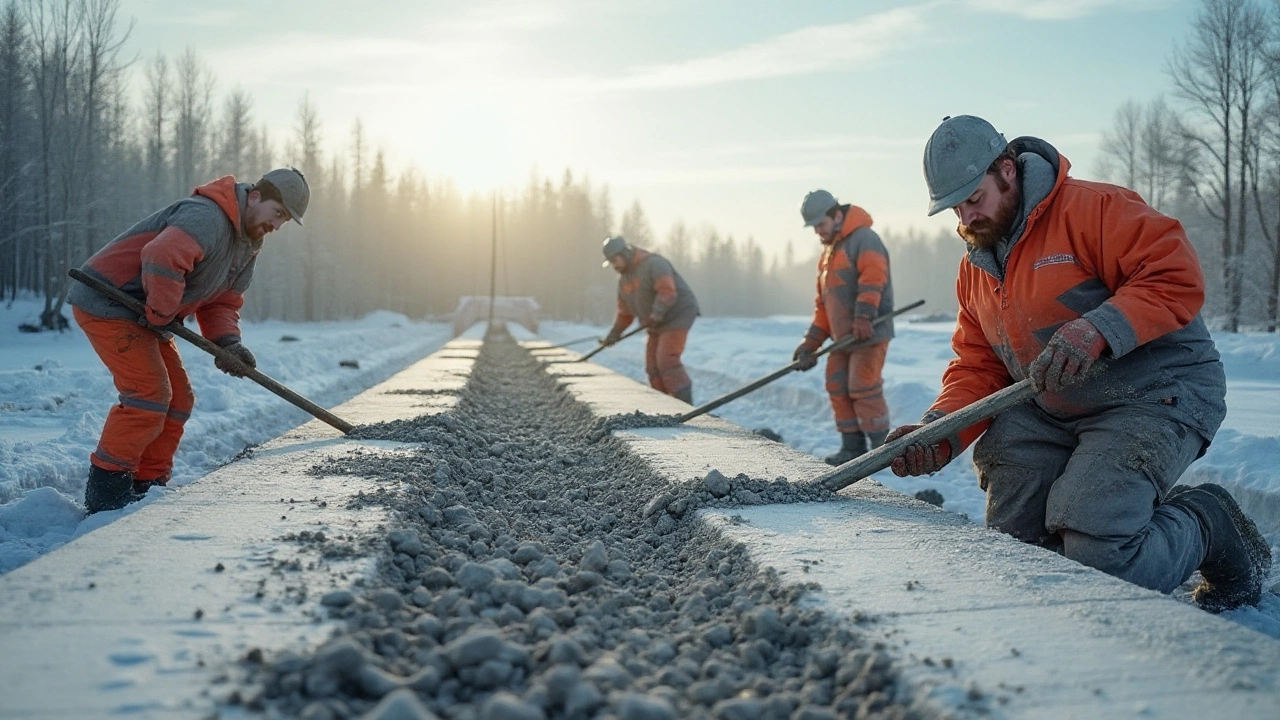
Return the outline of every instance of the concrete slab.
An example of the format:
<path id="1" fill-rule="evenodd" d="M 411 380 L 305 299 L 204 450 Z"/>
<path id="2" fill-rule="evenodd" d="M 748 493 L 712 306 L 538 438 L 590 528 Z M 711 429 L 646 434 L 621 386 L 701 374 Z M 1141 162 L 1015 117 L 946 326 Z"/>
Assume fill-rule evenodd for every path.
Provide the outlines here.
<path id="1" fill-rule="evenodd" d="M 350 439 L 319 421 L 312 421 L 194 482 L 124 516 L 19 569 L 0 577 L 0 718 L 96 718 L 119 714 L 140 718 L 204 718 L 214 710 L 215 694 L 250 649 L 301 650 L 323 641 L 332 628 L 316 612 L 320 595 L 336 587 L 347 587 L 373 569 L 366 544 L 387 518 L 382 508 L 348 508 L 353 493 L 375 491 L 380 483 L 366 478 L 312 474 L 319 462 L 352 452 L 404 453 L 405 444 Z M 335 414 L 358 425 L 440 413 L 452 407 L 469 374 L 480 343 L 459 340 L 335 409 Z"/>
<path id="2" fill-rule="evenodd" d="M 703 519 L 746 547 L 760 566 L 774 568 L 784 579 L 821 586 L 805 602 L 851 622 L 871 642 L 879 643 L 904 663 L 906 682 L 927 690 L 942 707 L 974 709 L 975 716 L 1063 720 L 1067 718 L 1221 718 L 1269 720 L 1280 718 L 1280 642 L 1166 596 L 1143 589 L 977 525 L 869 480 L 846 487 L 839 502 L 702 511 Z M 683 427 L 621 430 L 614 434 L 676 485 L 703 478 L 713 467 L 731 478 L 740 472 L 765 481 L 782 475 L 795 482 L 809 481 L 830 468 L 820 461 L 716 418 L 702 416 Z M 562 350 L 536 351 L 569 392 L 603 416 L 628 413 L 675 414 L 689 406 L 592 364 L 569 362 L 578 354 Z"/>

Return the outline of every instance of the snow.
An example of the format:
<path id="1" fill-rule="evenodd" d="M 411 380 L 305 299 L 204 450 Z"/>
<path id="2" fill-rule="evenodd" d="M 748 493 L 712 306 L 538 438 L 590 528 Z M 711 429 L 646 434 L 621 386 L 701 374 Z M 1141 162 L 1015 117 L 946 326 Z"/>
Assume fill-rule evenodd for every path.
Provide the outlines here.
<path id="1" fill-rule="evenodd" d="M 110 377 L 76 327 L 64 333 L 20 333 L 17 326 L 38 316 L 39 300 L 21 299 L 0 309 L 0 572 L 7 572 L 140 506 L 79 519 L 87 457 L 94 447 L 106 412 L 116 396 Z M 353 321 L 312 323 L 262 322 L 244 324 L 245 342 L 256 354 L 262 371 L 324 407 L 334 407 L 443 345 L 452 333 L 447 323 L 415 322 L 395 313 L 379 312 Z M 1228 414 L 1222 430 L 1204 458 L 1191 465 L 1184 482 L 1216 481 L 1231 489 L 1274 547 L 1280 544 L 1280 428 L 1271 418 L 1280 401 L 1280 336 L 1259 333 L 1217 334 L 1228 377 Z M 250 382 L 223 375 L 196 348 L 182 348 L 199 399 L 176 458 L 172 487 L 182 487 L 235 457 L 245 448 L 269 440 L 309 419 L 307 414 Z M 808 316 L 779 316 L 755 319 L 701 318 L 691 332 L 684 358 L 694 381 L 694 400 L 701 404 L 785 365 L 808 325 Z M 800 452 L 821 456 L 835 451 L 839 445 L 819 368 L 807 373 L 795 373 L 718 409 L 716 415 L 750 429 L 769 428 Z M 886 362 L 885 388 L 894 424 L 915 421 L 936 396 L 943 367 L 950 358 L 950 323 L 899 322 Z M 901 479 L 884 470 L 874 479 L 908 495 L 930 487 L 944 495 L 944 508 L 981 523 L 985 499 L 966 455 L 931 477 Z M 593 361 L 644 383 L 642 335 L 596 354 Z M 1280 638 L 1280 603 L 1270 597 L 1262 610 L 1246 609 L 1229 614 L 1239 623 Z M 538 334 L 553 344 L 606 333 L 607 327 L 545 320 Z M 358 360 L 358 370 L 338 365 L 341 360 Z M 516 337 L 531 337 L 521 327 L 510 327 Z M 585 353 L 591 342 L 571 348 Z"/>
<path id="2" fill-rule="evenodd" d="M 126 509 L 83 518 L 81 505 L 89 455 L 96 445 L 107 412 L 117 396 L 109 374 L 75 324 L 66 332 L 21 333 L 18 324 L 34 321 L 43 305 L 36 299 L 21 299 L 0 308 L 0 573 L 4 573 L 152 501 L 152 496 Z M 378 383 L 444 344 L 452 334 L 447 323 L 412 322 L 401 314 L 379 311 L 358 320 L 343 322 L 293 323 L 273 321 L 243 324 L 244 342 L 257 355 L 258 369 L 323 407 L 332 407 Z M 218 371 L 204 352 L 177 340 L 198 399 L 176 458 L 170 486 L 180 488 L 232 459 L 245 448 L 265 442 L 310 419 L 310 415 L 249 380 L 233 378 Z M 357 368 L 340 366 L 343 360 L 356 360 Z"/>

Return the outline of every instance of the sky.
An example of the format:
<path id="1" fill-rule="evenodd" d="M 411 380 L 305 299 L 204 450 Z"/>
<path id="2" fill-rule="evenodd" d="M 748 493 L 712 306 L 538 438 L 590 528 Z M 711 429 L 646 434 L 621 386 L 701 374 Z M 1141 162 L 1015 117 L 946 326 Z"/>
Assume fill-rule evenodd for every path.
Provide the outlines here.
<path id="1" fill-rule="evenodd" d="M 393 171 L 413 167 L 433 177 L 452 177 L 468 192 L 514 191 L 534 173 L 558 177 L 567 169 L 610 187 L 617 220 L 632 201 L 640 201 L 660 239 L 676 220 L 757 241 L 771 255 L 794 240 L 798 252 L 817 240 L 800 222 L 798 207 L 806 191 L 821 187 L 870 211 L 878 227 L 932 233 L 955 228 L 950 213 L 928 219 L 920 156 L 930 133 L 946 115 L 973 114 L 987 118 L 1009 138 L 1033 134 L 1054 143 L 1073 163 L 1078 177 L 1096 177 L 1098 144 L 1122 101 L 1147 101 L 1170 87 L 1164 71 L 1176 43 L 1184 42 L 1199 3 L 1188 0 L 927 0 L 923 2 L 794 0 L 788 2 L 640 0 L 481 0 L 476 2 L 287 0 L 199 5 L 161 0 L 121 0 L 120 19 L 136 21 L 125 53 L 143 63 L 159 51 L 173 58 L 192 47 L 217 75 L 216 102 L 237 85 L 254 97 L 253 118 L 269 127 L 278 145 L 291 133 L 299 101 L 305 92 L 319 109 L 326 146 L 346 152 L 358 118 L 372 147 L 383 149 Z"/>

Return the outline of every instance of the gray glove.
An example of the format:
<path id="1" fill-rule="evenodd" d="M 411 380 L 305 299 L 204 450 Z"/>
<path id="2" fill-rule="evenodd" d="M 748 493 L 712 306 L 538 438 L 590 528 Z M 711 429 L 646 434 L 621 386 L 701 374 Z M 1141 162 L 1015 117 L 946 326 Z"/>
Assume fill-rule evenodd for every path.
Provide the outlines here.
<path id="1" fill-rule="evenodd" d="M 799 370 L 806 371 L 816 366 L 818 361 L 814 351 L 806 342 L 797 347 L 793 354 L 793 359 L 798 365 Z"/>
<path id="2" fill-rule="evenodd" d="M 256 368 L 256 359 L 249 349 L 238 341 L 224 345 L 223 349 L 235 357 L 239 362 L 226 361 L 220 356 L 215 357 L 215 366 L 224 373 L 237 377 L 242 377 L 246 376 L 245 368 L 252 369 Z"/>

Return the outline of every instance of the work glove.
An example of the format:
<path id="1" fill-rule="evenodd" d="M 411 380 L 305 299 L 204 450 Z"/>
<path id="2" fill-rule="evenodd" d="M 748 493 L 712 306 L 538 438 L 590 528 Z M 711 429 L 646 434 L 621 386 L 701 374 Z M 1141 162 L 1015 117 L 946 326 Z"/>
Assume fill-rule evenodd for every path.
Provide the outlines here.
<path id="1" fill-rule="evenodd" d="M 159 335 L 163 340 L 168 341 L 173 337 L 173 332 L 167 329 L 171 324 L 182 324 L 182 318 L 176 318 L 168 325 L 155 325 L 149 321 L 145 313 L 137 318 L 137 324 L 143 328 L 153 331 Z"/>
<path id="2" fill-rule="evenodd" d="M 1108 346 L 1106 340 L 1088 319 L 1079 318 L 1065 324 L 1054 333 L 1044 350 L 1029 366 L 1028 373 L 1039 390 L 1057 392 L 1081 380 Z"/>
<path id="3" fill-rule="evenodd" d="M 895 475 L 902 477 L 932 474 L 942 469 L 952 458 L 952 449 L 949 440 L 941 440 L 936 443 L 918 442 L 911 444 L 897 457 L 892 461 L 891 468 Z M 926 422 L 899 426 L 886 435 L 885 444 L 890 443 L 924 426 Z"/>
<path id="4" fill-rule="evenodd" d="M 215 357 L 215 366 L 224 373 L 237 377 L 243 377 L 247 375 L 245 368 L 252 369 L 256 368 L 256 359 L 249 349 L 238 341 L 223 345 L 223 349 L 235 357 L 239 362 L 226 361 L 220 356 Z"/>
<path id="5" fill-rule="evenodd" d="M 621 339 L 621 333 L 616 330 L 611 330 L 605 338 L 601 342 L 602 345 L 606 347 L 616 344 Z"/>
<path id="6" fill-rule="evenodd" d="M 813 368 L 818 362 L 815 352 L 807 342 L 800 344 L 795 350 L 793 354 L 793 361 L 798 363 L 798 369 L 805 371 Z"/>
<path id="7" fill-rule="evenodd" d="M 867 340 L 872 338 L 875 332 L 871 319 L 863 316 L 855 316 L 852 325 L 851 334 L 855 341 L 859 342 Z"/>

